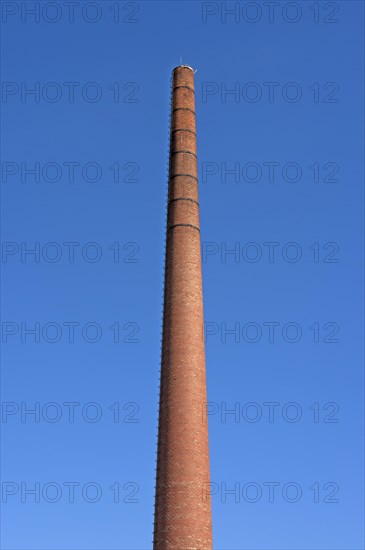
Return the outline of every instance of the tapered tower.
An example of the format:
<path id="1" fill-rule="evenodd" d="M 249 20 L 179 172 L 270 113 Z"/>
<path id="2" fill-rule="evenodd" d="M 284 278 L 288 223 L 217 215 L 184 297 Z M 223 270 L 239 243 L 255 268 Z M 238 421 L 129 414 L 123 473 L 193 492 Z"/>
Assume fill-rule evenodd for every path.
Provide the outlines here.
<path id="1" fill-rule="evenodd" d="M 207 400 L 206 389 L 205 349 L 203 335 L 203 309 L 199 211 L 194 84 L 194 72 L 191 67 L 183 65 L 173 69 L 172 81 L 169 178 L 168 189 L 163 326 L 156 484 L 154 536 L 154 550 L 184 550 L 191 549 L 208 550 L 212 548 L 211 506 L 209 493 L 206 489 L 210 481 L 209 464 L 208 430 L 203 411 Z"/>

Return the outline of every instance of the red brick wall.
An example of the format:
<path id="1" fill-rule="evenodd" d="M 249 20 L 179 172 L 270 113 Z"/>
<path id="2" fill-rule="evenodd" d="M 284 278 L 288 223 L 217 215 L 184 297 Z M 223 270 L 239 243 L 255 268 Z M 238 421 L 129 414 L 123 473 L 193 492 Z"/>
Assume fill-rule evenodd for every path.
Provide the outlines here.
<path id="1" fill-rule="evenodd" d="M 156 485 L 154 540 L 154 549 L 212 549 L 211 505 L 209 498 L 203 498 L 203 487 L 210 481 L 207 423 L 202 421 L 202 406 L 207 401 L 206 389 L 205 349 L 202 335 L 203 313 L 197 170 L 194 84 L 194 73 L 192 69 L 182 66 L 173 71 L 171 113 L 170 163 L 166 244 L 165 281 L 160 400 Z"/>

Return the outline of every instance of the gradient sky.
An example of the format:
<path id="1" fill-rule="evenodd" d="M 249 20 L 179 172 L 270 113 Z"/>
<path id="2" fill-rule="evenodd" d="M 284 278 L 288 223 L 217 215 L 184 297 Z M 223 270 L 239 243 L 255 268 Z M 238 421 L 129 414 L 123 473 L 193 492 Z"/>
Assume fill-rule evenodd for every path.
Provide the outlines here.
<path id="1" fill-rule="evenodd" d="M 170 74 L 181 61 L 195 67 L 208 388 L 214 542 L 216 549 L 285 550 L 359 550 L 364 548 L 363 509 L 363 127 L 364 5 L 361 1 L 331 2 L 108 2 L 2 2 L 2 136 L 3 255 L 2 344 L 2 548 L 8 550 L 143 550 L 151 548 L 152 537 L 163 275 Z"/>

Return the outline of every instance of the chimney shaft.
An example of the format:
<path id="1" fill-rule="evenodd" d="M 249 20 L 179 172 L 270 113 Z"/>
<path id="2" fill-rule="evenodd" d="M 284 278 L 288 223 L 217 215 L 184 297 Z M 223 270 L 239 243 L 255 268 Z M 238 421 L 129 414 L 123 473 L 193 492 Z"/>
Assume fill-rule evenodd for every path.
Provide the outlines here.
<path id="1" fill-rule="evenodd" d="M 206 385 L 205 350 L 203 332 L 203 310 L 197 163 L 194 82 L 194 72 L 189 66 L 179 66 L 173 70 L 172 80 L 169 181 L 168 192 L 162 349 L 156 482 L 154 534 L 154 550 L 184 550 L 191 549 L 208 550 L 212 548 L 212 541 L 208 433 L 205 409 L 207 400 Z"/>

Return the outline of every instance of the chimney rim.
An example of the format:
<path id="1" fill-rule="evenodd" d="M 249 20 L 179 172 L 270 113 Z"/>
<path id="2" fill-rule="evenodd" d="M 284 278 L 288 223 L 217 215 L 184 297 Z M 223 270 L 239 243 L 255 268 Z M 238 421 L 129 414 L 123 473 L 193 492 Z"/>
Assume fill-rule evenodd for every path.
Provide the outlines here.
<path id="1" fill-rule="evenodd" d="M 195 72 L 193 68 L 191 66 L 187 65 L 178 65 L 180 66 L 176 66 L 173 70 L 172 72 L 175 72 L 177 69 L 182 68 L 187 68 L 194 72 Z"/>

